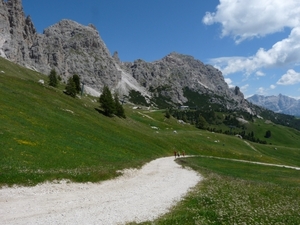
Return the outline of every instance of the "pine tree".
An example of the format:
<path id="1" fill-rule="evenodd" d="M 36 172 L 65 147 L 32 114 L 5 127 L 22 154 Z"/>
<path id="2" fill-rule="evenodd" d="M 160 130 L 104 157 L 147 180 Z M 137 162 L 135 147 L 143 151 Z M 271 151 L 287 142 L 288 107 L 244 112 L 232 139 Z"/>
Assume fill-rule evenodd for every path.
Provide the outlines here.
<path id="1" fill-rule="evenodd" d="M 80 77 L 76 74 L 74 75 L 73 76 L 73 80 L 75 83 L 76 88 L 76 92 L 79 93 L 81 91 L 80 82 Z"/>
<path id="2" fill-rule="evenodd" d="M 169 119 L 171 116 L 169 108 L 167 108 L 165 112 L 165 117 Z"/>
<path id="3" fill-rule="evenodd" d="M 49 75 L 49 84 L 50 86 L 57 87 L 58 83 L 57 75 L 55 69 L 52 69 Z"/>
<path id="4" fill-rule="evenodd" d="M 119 100 L 118 94 L 116 93 L 114 94 L 115 110 L 115 114 L 119 117 L 126 118 L 124 109 Z"/>
<path id="5" fill-rule="evenodd" d="M 66 93 L 71 96 L 75 98 L 76 96 L 76 91 L 77 93 L 76 89 L 76 85 L 73 79 L 73 78 L 70 77 L 68 80 L 66 87 Z"/>
<path id="6" fill-rule="evenodd" d="M 111 91 L 109 90 L 108 86 L 104 86 L 102 94 L 100 96 L 99 100 L 101 108 L 104 110 L 104 114 L 107 116 L 112 116 L 115 111 L 115 103 L 112 97 Z"/>
<path id="7" fill-rule="evenodd" d="M 205 119 L 202 115 L 199 115 L 198 122 L 197 123 L 197 127 L 201 129 L 204 129 L 206 124 L 207 124 L 206 120 Z"/>
<path id="8" fill-rule="evenodd" d="M 267 131 L 266 132 L 266 133 L 264 137 L 266 138 L 270 138 L 271 136 L 271 131 L 269 130 Z"/>

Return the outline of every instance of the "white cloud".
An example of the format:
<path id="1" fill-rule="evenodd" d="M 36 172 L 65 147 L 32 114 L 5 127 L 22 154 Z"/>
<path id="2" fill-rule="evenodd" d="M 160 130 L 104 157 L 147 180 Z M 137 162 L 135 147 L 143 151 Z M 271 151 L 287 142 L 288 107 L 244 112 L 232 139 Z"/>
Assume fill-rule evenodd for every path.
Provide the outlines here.
<path id="1" fill-rule="evenodd" d="M 275 89 L 277 87 L 274 85 L 270 85 L 270 89 Z"/>
<path id="2" fill-rule="evenodd" d="M 232 80 L 230 78 L 226 78 L 224 79 L 227 84 L 228 84 L 229 88 L 236 87 L 232 84 Z"/>
<path id="3" fill-rule="evenodd" d="M 262 87 L 258 88 L 258 90 L 256 92 L 261 95 L 264 95 L 266 93 L 264 88 Z"/>
<path id="4" fill-rule="evenodd" d="M 256 74 L 258 76 L 265 76 L 265 73 L 261 72 L 262 71 L 257 71 Z"/>
<path id="5" fill-rule="evenodd" d="M 220 0 L 220 3 L 217 7 L 216 12 L 206 12 L 206 14 L 203 18 L 202 22 L 207 25 L 211 25 L 215 23 L 220 23 L 222 26 L 222 37 L 227 36 L 231 36 L 235 39 L 236 43 L 239 43 L 246 39 L 250 39 L 256 37 L 263 37 L 263 36 L 281 31 L 286 27 L 294 28 L 300 24 L 299 16 L 300 14 L 300 2 L 297 0 L 255 0 L 248 1 L 232 0 Z"/>
<path id="6" fill-rule="evenodd" d="M 246 92 L 249 86 L 249 84 L 247 84 L 243 86 L 239 89 L 243 92 L 242 93 Z"/>
<path id="7" fill-rule="evenodd" d="M 277 82 L 277 84 L 282 85 L 293 85 L 299 83 L 300 83 L 300 73 L 298 73 L 292 69 L 291 69 L 287 71 L 287 73 L 282 76 Z"/>
<path id="8" fill-rule="evenodd" d="M 223 73 L 225 75 L 237 72 L 245 72 L 246 74 L 250 74 L 262 68 L 278 67 L 282 67 L 286 66 L 293 65 L 300 63 L 300 25 L 299 27 L 295 27 L 287 38 L 280 41 L 273 45 L 271 49 L 267 50 L 260 48 L 256 53 L 256 54 L 250 57 L 225 57 L 212 59 L 211 63 L 216 65 Z"/>

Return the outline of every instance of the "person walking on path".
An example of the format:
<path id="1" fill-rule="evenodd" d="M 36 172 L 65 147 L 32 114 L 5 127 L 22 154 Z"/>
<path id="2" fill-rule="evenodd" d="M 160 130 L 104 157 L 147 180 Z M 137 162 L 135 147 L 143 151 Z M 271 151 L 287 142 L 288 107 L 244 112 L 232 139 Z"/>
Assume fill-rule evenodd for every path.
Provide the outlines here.
<path id="1" fill-rule="evenodd" d="M 174 153 L 175 158 L 176 158 L 177 152 L 175 150 Z"/>

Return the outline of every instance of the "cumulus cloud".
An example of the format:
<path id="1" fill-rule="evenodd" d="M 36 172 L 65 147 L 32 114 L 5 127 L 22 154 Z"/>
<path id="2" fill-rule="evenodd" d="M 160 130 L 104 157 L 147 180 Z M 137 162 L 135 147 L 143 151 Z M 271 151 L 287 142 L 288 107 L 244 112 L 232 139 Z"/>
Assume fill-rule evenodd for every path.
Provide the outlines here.
<path id="1" fill-rule="evenodd" d="M 270 85 L 270 89 L 275 89 L 277 87 L 274 85 Z"/>
<path id="2" fill-rule="evenodd" d="M 266 94 L 266 90 L 262 87 L 258 88 L 258 90 L 256 92 L 260 95 L 265 95 Z"/>
<path id="3" fill-rule="evenodd" d="M 217 7 L 216 12 L 207 12 L 203 18 L 202 22 L 207 25 L 211 25 L 215 23 L 220 23 L 222 26 L 222 30 L 221 37 L 227 36 L 231 36 L 235 39 L 236 43 L 240 43 L 246 39 L 250 39 L 256 37 L 263 37 L 263 36 L 281 31 L 286 27 L 294 28 L 300 24 L 299 18 L 300 8 L 300 4 L 298 0 L 263 0 L 265 1 L 257 0 L 246 1 L 234 0 L 220 0 L 220 4 Z"/>
<path id="4" fill-rule="evenodd" d="M 265 76 L 265 73 L 261 72 L 262 71 L 257 71 L 256 74 L 258 76 Z"/>
<path id="5" fill-rule="evenodd" d="M 260 70 L 263 68 L 274 68 L 292 66 L 300 63 L 300 1 L 296 0 L 263 0 L 265 1 L 257 0 L 246 1 L 232 0 L 220 0 L 220 4 L 217 7 L 216 12 L 207 12 L 203 19 L 203 23 L 209 25 L 219 22 L 222 26 L 222 37 L 227 36 L 233 37 L 236 42 L 239 43 L 244 40 L 256 37 L 260 37 L 283 30 L 290 27 L 291 31 L 288 37 L 276 43 L 269 49 L 259 48 L 255 54 L 249 57 L 224 57 L 211 59 L 209 62 L 219 69 L 226 75 L 238 72 L 243 72 L 246 76 L 254 73 L 258 76 L 264 75 Z"/>
<path id="6" fill-rule="evenodd" d="M 299 27 L 295 27 L 287 38 L 280 41 L 275 44 L 268 50 L 261 48 L 256 52 L 256 54 L 250 57 L 225 57 L 212 59 L 211 63 L 216 65 L 222 71 L 224 75 L 226 75 L 237 72 L 244 72 L 248 74 L 252 73 L 262 68 L 280 67 L 292 65 L 296 64 L 300 62 L 300 25 Z"/>
<path id="7" fill-rule="evenodd" d="M 298 73 L 292 69 L 291 69 L 287 71 L 287 73 L 282 76 L 277 82 L 278 85 L 293 85 L 299 83 L 300 83 L 300 73 Z"/>
<path id="8" fill-rule="evenodd" d="M 249 84 L 247 84 L 243 86 L 239 89 L 244 93 L 245 92 L 246 92 L 249 86 Z"/>
<path id="9" fill-rule="evenodd" d="M 230 78 L 226 78 L 224 79 L 227 84 L 228 84 L 229 88 L 236 87 L 232 84 L 232 80 Z"/>

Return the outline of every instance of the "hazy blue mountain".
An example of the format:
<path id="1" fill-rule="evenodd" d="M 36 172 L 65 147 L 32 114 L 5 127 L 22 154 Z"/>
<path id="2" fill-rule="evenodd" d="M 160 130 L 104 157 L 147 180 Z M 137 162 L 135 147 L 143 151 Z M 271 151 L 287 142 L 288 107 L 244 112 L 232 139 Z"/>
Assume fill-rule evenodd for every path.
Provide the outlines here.
<path id="1" fill-rule="evenodd" d="M 259 106 L 266 108 L 275 112 L 282 113 L 290 115 L 300 116 L 300 100 L 297 100 L 293 98 L 280 94 L 277 96 L 270 96 L 254 95 L 246 99 L 250 102 Z"/>

